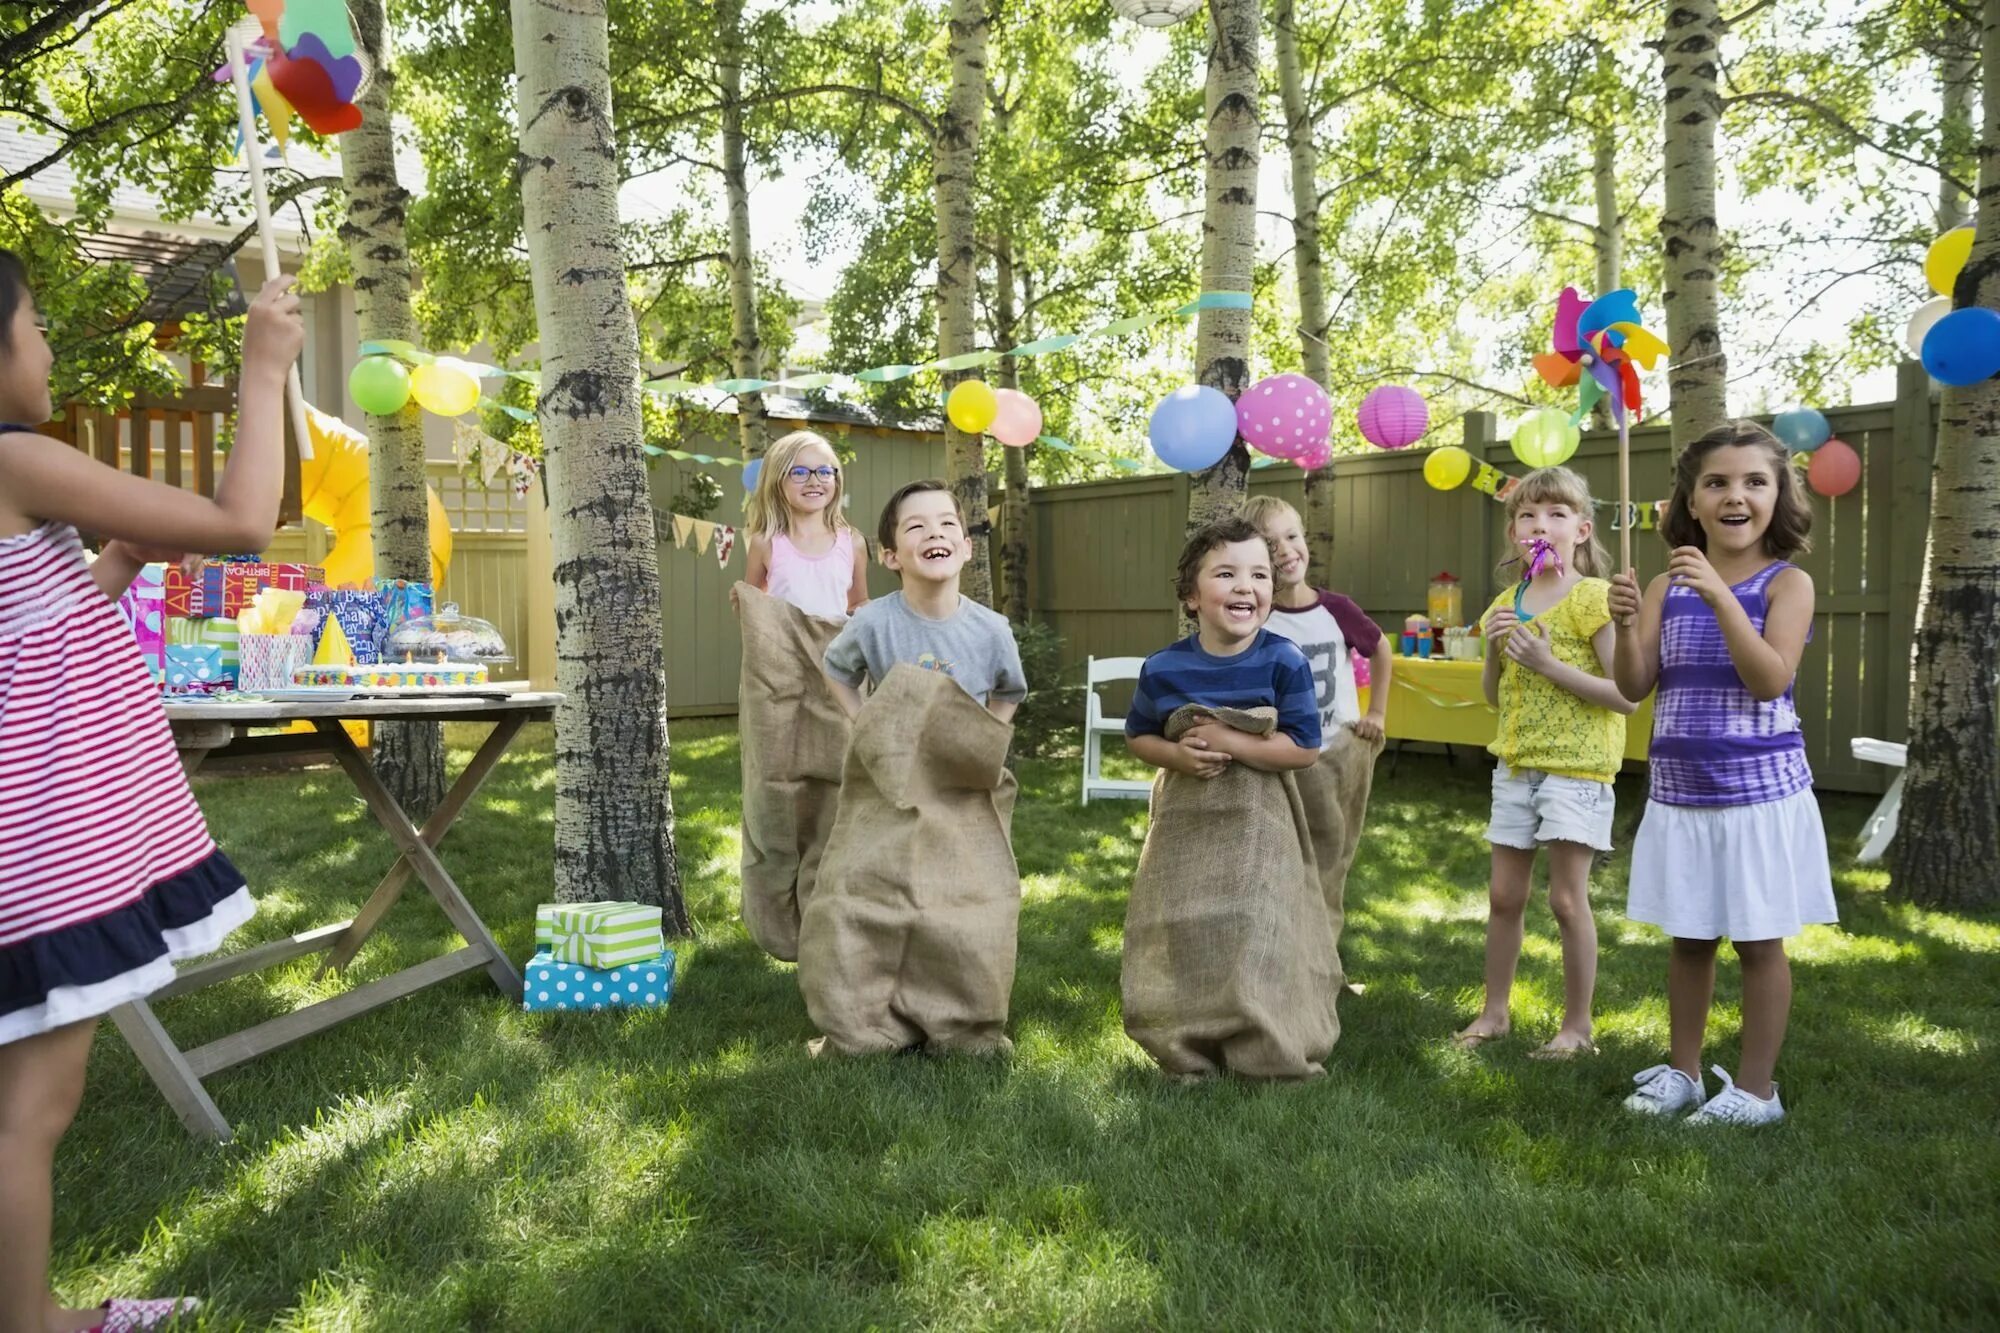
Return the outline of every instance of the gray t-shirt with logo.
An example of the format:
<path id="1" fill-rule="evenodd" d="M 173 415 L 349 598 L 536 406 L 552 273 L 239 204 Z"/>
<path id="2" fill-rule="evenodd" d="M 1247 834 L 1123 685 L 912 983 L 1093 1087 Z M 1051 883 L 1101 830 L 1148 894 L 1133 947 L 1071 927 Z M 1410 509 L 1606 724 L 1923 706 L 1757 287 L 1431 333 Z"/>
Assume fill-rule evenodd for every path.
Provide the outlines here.
<path id="1" fill-rule="evenodd" d="M 977 701 L 1020 701 L 1028 688 L 1011 626 L 1005 617 L 967 597 L 961 597 L 958 611 L 945 619 L 930 619 L 911 610 L 900 591 L 866 603 L 856 611 L 826 650 L 825 669 L 831 677 L 857 689 L 865 679 L 878 686 L 895 664 L 904 663 L 949 675 Z"/>

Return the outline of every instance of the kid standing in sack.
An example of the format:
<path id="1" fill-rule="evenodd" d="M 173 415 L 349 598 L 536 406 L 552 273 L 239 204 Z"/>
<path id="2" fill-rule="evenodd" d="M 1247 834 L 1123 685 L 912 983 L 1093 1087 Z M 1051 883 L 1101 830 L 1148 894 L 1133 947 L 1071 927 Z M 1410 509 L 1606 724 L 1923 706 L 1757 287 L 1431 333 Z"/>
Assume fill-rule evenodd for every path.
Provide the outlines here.
<path id="1" fill-rule="evenodd" d="M 798 982 L 819 1037 L 812 1051 L 852 1054 L 914 1050 L 1001 1055 L 1012 1048 L 1005 1031 L 1016 962 L 1020 885 L 1009 837 L 1015 786 L 1005 766 L 1013 716 L 1027 688 L 1009 622 L 959 593 L 959 577 L 972 549 L 954 496 L 940 481 L 920 481 L 902 487 L 885 505 L 879 531 L 884 563 L 901 577 L 902 590 L 862 606 L 827 649 L 825 666 L 833 692 L 854 718 L 835 820 L 816 882 L 803 898 L 798 937 Z M 864 703 L 858 687 L 865 679 L 872 689 Z"/>
<path id="2" fill-rule="evenodd" d="M 792 604 L 807 615 L 842 622 L 866 599 L 866 546 L 844 516 L 842 470 L 832 446 L 817 433 L 801 430 L 785 435 L 768 448 L 746 508 L 746 583 Z"/>
<path id="3" fill-rule="evenodd" d="M 115 1299 L 96 1309 L 63 1309 L 48 1292 L 53 1153 L 78 1108 L 97 1017 L 173 981 L 175 961 L 211 951 L 255 910 L 243 878 L 213 842 L 187 785 L 155 683 L 115 602 L 147 561 L 264 547 L 277 521 L 284 473 L 281 412 L 285 374 L 303 345 L 303 326 L 289 277 L 268 282 L 248 311 L 235 445 L 213 499 L 129 475 L 27 428 L 50 418 L 52 360 L 20 260 L 0 249 L 0 1238 L 0 1330 L 152 1329 L 195 1302 Z M 85 564 L 78 527 L 108 539 L 95 564 Z"/>
<path id="4" fill-rule="evenodd" d="M 1306 813 L 1295 774 L 1316 764 L 1322 736 L 1311 671 L 1297 646 L 1265 629 L 1273 583 L 1270 547 L 1247 519 L 1234 518 L 1208 526 L 1189 539 L 1177 566 L 1176 593 L 1199 625 L 1195 634 L 1152 655 L 1143 664 L 1125 725 L 1131 752 L 1159 768 L 1150 802 L 1150 822 L 1128 903 L 1121 984 L 1125 1029 L 1170 1075 L 1192 1079 L 1227 1072 L 1255 1078 L 1315 1078 L 1338 1037 L 1336 967 Z"/>
<path id="5" fill-rule="evenodd" d="M 1586 482 L 1566 467 L 1536 469 L 1507 496 L 1507 536 L 1524 571 L 1521 580 L 1501 593 L 1485 614 L 1485 695 L 1499 711 L 1488 840 L 1493 850 L 1482 1013 L 1455 1038 L 1470 1049 L 1509 1032 L 1509 999 L 1523 939 L 1523 921 L 1537 848 L 1547 848 L 1550 904 L 1561 934 L 1565 1012 L 1558 1033 L 1530 1054 L 1547 1060 L 1595 1053 L 1591 1012 L 1597 960 L 1596 932 L 1587 889 L 1594 853 L 1611 849 L 1615 775 L 1622 762 L 1626 717 L 1636 708 L 1611 679 L 1613 643 L 1607 582 L 1600 576 L 1610 561 L 1594 535 L 1593 504 Z"/>
<path id="6" fill-rule="evenodd" d="M 852 610 L 866 601 L 866 546 L 843 515 L 843 475 L 838 459 L 823 436 L 799 430 L 775 441 L 767 451 L 745 512 L 748 532 L 746 584 L 730 588 L 744 646 L 738 694 L 742 761 L 741 913 L 748 934 L 770 955 L 785 962 L 797 959 L 800 900 L 810 893 L 835 816 L 849 724 L 821 673 L 825 650 Z"/>
<path id="7" fill-rule="evenodd" d="M 1785 1114 L 1772 1077 L 1787 1027 L 1792 985 L 1783 940 L 1810 924 L 1837 920 L 1825 837 L 1791 690 L 1815 610 L 1812 578 L 1787 560 L 1809 549 L 1811 513 L 1783 447 L 1761 426 L 1737 420 L 1699 438 L 1681 453 L 1662 531 L 1673 550 L 1668 568 L 1641 595 L 1632 570 L 1613 579 L 1617 683 L 1627 698 L 1643 698 L 1658 682 L 1647 807 L 1633 850 L 1627 914 L 1671 935 L 1668 987 L 1671 1027 L 1669 1060 L 1638 1073 L 1627 1108 L 1664 1117 L 1692 1111 L 1691 1122 L 1753 1125 L 1779 1121 Z M 1742 965 L 1742 1047 L 1736 1080 L 1715 1065 L 1722 1088 L 1707 1099 L 1700 1067 L 1719 939 L 1729 937 Z"/>
<path id="8" fill-rule="evenodd" d="M 1322 745 L 1318 763 L 1298 776 L 1309 823 L 1341 981 L 1347 980 L 1337 952 L 1343 924 L 1346 880 L 1362 831 L 1376 758 L 1382 747 L 1393 660 L 1388 639 L 1352 599 L 1308 584 L 1309 550 L 1298 511 L 1274 496 L 1258 495 L 1245 502 L 1244 517 L 1254 524 L 1270 546 L 1273 562 L 1272 613 L 1265 628 L 1301 647 L 1312 673 L 1320 715 Z M 1371 691 L 1367 712 L 1362 712 L 1349 649 L 1369 659 Z"/>

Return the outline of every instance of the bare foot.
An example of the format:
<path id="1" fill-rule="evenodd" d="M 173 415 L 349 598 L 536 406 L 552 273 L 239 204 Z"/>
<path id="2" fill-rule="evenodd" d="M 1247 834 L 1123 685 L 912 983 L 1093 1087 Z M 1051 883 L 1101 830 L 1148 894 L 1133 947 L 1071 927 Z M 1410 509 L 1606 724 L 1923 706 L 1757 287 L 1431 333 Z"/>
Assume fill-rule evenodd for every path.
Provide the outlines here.
<path id="1" fill-rule="evenodd" d="M 1507 1035 L 1510 1029 L 1507 1023 L 1490 1020 L 1482 1016 L 1453 1037 L 1453 1043 L 1461 1049 L 1472 1050 L 1487 1042 L 1499 1039 Z"/>
<path id="2" fill-rule="evenodd" d="M 1549 1041 L 1529 1052 L 1530 1058 L 1556 1061 L 1567 1060 L 1598 1054 L 1598 1049 L 1588 1031 L 1561 1030 Z"/>
<path id="3" fill-rule="evenodd" d="M 61 1307 L 52 1295 L 45 1301 L 44 1328 L 48 1333 L 78 1333 L 99 1327 L 104 1320 L 105 1312 L 103 1308 L 78 1309 Z"/>

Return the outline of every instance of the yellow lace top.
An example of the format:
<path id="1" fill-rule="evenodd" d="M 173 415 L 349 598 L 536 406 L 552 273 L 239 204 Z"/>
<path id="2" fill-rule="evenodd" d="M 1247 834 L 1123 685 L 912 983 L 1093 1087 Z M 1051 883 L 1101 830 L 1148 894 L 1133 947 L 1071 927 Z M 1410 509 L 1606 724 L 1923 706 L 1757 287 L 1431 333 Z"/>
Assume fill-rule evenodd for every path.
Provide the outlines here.
<path id="1" fill-rule="evenodd" d="M 1532 770 L 1611 783 L 1620 766 L 1625 742 L 1626 716 L 1584 700 L 1542 675 L 1502 657 L 1498 688 L 1499 710 L 1497 735 L 1488 750 L 1514 771 Z M 1596 677 L 1606 674 L 1591 640 L 1610 619 L 1607 580 L 1586 577 L 1578 580 L 1557 604 L 1526 622 L 1541 629 L 1558 660 Z M 1489 606 L 1487 614 L 1504 605 L 1513 608 L 1517 585 L 1511 584 Z"/>

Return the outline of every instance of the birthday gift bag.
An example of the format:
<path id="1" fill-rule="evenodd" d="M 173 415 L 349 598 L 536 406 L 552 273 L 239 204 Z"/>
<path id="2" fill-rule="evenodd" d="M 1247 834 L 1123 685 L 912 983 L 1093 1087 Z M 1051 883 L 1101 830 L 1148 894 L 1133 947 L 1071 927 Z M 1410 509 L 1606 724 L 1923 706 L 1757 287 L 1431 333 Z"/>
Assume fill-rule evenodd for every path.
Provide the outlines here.
<path id="1" fill-rule="evenodd" d="M 1337 1040 L 1335 968 L 1327 946 L 1330 933 L 1300 789 L 1292 774 L 1264 772 L 1239 763 L 1208 779 L 1162 770 L 1152 786 L 1149 828 L 1128 902 L 1121 976 L 1126 1032 L 1171 1075 L 1202 1075 L 1227 1072 L 1258 1078 L 1309 1078 L 1324 1074 L 1322 1063 Z M 1212 720 L 1256 735 L 1275 731 L 1275 709 L 1215 710 L 1189 704 L 1171 714 L 1164 734 L 1174 741 L 1200 722 Z"/>
<path id="2" fill-rule="evenodd" d="M 1016 784 L 1004 764 L 1012 732 L 946 675 L 898 664 L 855 718 L 835 823 L 814 885 L 803 896 L 797 977 L 812 1021 L 825 1038 L 815 1049 L 848 1054 L 897 1051 L 921 1044 L 932 1050 L 1002 1053 L 1012 1049 L 1005 1030 L 1016 960 L 1020 885 L 1009 838 Z"/>
<path id="3" fill-rule="evenodd" d="M 1345 973 L 1337 952 L 1343 926 L 1345 885 L 1363 826 L 1376 760 L 1383 747 L 1383 741 L 1364 741 L 1343 725 L 1328 733 L 1326 745 L 1314 767 L 1293 773 L 1306 816 L 1323 900 L 1329 921 L 1336 994 L 1345 983 Z"/>
<path id="4" fill-rule="evenodd" d="M 835 818 L 849 733 L 849 720 L 829 690 L 821 665 L 827 647 L 841 626 L 812 616 L 747 584 L 736 585 L 743 648 L 739 695 L 743 793 L 741 872 L 742 917 L 753 940 L 778 960 L 797 960 L 801 900 L 810 895 Z"/>
<path id="5" fill-rule="evenodd" d="M 120 613 L 132 629 L 142 657 L 155 684 L 164 684 L 165 627 L 164 600 L 165 564 L 145 564 L 117 602 Z"/>

